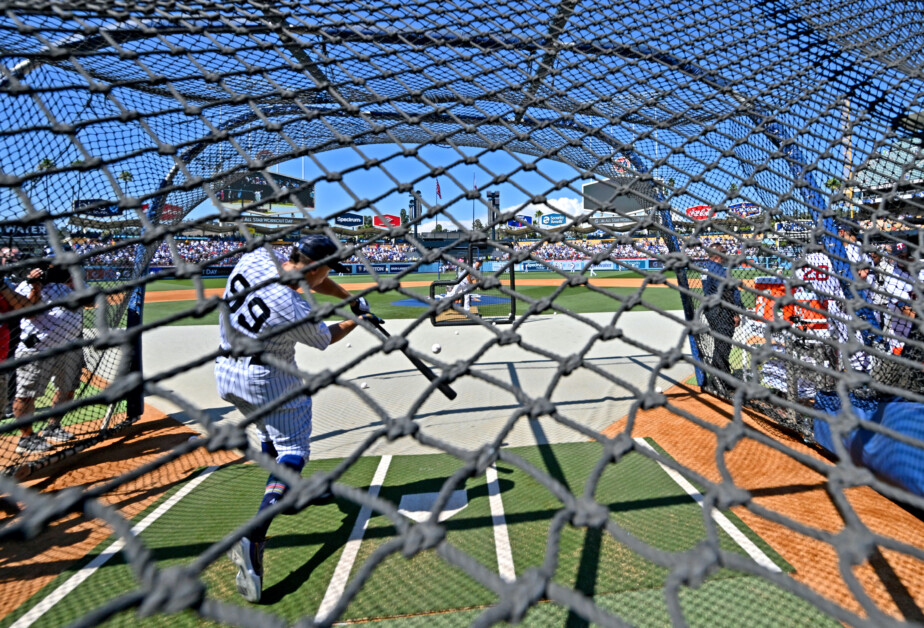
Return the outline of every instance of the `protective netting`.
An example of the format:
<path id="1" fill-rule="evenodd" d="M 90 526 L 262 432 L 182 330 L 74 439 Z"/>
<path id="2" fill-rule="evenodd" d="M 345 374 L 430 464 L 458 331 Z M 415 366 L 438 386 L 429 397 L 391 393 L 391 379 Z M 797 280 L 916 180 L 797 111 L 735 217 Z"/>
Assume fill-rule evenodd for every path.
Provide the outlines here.
<path id="1" fill-rule="evenodd" d="M 4 1 L 1 22 L 0 242 L 6 291 L 0 323 L 12 336 L 0 373 L 8 379 L 9 412 L 0 424 L 0 545 L 10 566 L 2 625 L 136 623 L 135 615 L 254 626 L 376 620 L 487 624 L 872 625 L 924 621 L 920 508 L 924 507 L 924 357 L 921 236 L 924 148 L 921 4 L 872 2 L 407 2 L 70 3 Z M 219 347 L 217 324 L 264 286 L 223 281 L 246 254 L 274 251 L 278 273 L 298 238 L 312 232 L 331 236 L 351 276 L 334 277 L 352 297 L 310 297 L 312 325 L 328 317 L 358 320 L 349 306 L 363 295 L 386 321 L 387 337 L 363 320 L 347 342 L 282 365 L 266 347 L 289 329 L 270 328 Z M 254 427 L 306 394 L 316 399 L 311 462 L 300 475 L 260 450 Z M 86 546 L 85 583 L 56 597 L 40 587 L 73 565 L 27 554 L 61 540 L 75 521 L 117 536 L 125 565 L 109 568 Z M 102 441 L 140 419 L 143 399 L 196 429 L 130 447 L 132 439 L 166 425 L 141 421 L 130 439 L 93 448 L 76 466 L 124 456 L 118 473 L 104 481 L 90 472 L 61 485 L 52 465 L 36 481 L 27 474 Z M 279 369 L 299 385 L 240 413 L 216 397 L 212 363 L 227 356 Z M 263 609 L 239 600 L 226 552 L 274 515 L 295 507 L 270 527 Z M 285 498 L 252 519 L 267 471 L 290 486 Z M 315 502 L 330 488 L 343 516 Z M 159 505 L 166 523 L 138 524 Z M 18 565 L 24 553 L 45 580 Z M 222 466 L 240 450 L 250 464 Z M 432 370 L 426 379 L 400 353 Z"/>

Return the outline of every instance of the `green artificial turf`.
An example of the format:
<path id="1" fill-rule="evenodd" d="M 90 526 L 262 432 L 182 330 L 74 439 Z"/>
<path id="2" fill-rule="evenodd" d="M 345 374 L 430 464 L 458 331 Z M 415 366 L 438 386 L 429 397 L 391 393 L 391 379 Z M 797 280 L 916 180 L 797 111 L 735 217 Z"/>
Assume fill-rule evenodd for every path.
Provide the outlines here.
<path id="1" fill-rule="evenodd" d="M 695 550 L 706 538 L 702 509 L 651 459 L 632 452 L 605 468 L 592 495 L 609 510 L 610 521 L 634 540 L 626 546 L 604 531 L 566 525 L 554 540 L 557 550 L 556 584 L 582 591 L 602 608 L 636 625 L 670 626 L 664 590 L 671 568 L 702 560 Z M 467 505 L 445 522 L 444 545 L 405 554 L 409 546 L 397 537 L 392 519 L 374 511 L 366 528 L 350 578 L 355 578 L 364 564 L 376 560 L 375 567 L 344 613 L 342 620 L 408 625 L 466 625 L 497 600 L 498 595 L 469 573 L 472 569 L 498 570 L 493 525 L 485 476 L 463 479 L 449 488 L 465 491 Z M 278 616 L 289 623 L 316 613 L 359 513 L 359 505 L 343 499 L 333 504 L 310 507 L 297 515 L 276 517 L 269 531 L 262 604 L 252 606 L 241 599 L 234 588 L 235 567 L 223 555 L 205 568 L 202 577 L 209 598 Z M 217 471 L 140 535 L 160 569 L 189 563 L 252 516 L 262 494 L 266 472 L 254 464 L 228 466 Z M 831 625 L 835 624 L 801 599 L 759 578 L 726 569 L 711 569 L 699 585 L 679 587 L 679 601 L 689 625 Z M 542 566 L 548 552 L 551 521 L 563 506 L 554 492 L 515 463 L 498 462 L 498 482 L 517 575 Z M 119 554 L 44 615 L 35 626 L 61 626 L 137 587 L 136 576 Z M 576 494 L 581 495 L 603 448 L 595 443 L 566 443 L 506 450 Z M 464 462 L 445 454 L 393 456 L 380 496 L 397 506 L 403 495 L 438 492 Z M 119 613 L 104 626 L 210 626 L 191 611 L 141 618 L 132 610 Z M 588 625 L 583 619 L 554 603 L 545 600 L 530 610 L 524 625 L 575 626 Z M 342 483 L 367 488 L 381 458 L 368 456 L 355 462 L 343 476 Z M 90 560 L 91 556 L 79 564 L 63 568 L 58 578 L 0 624 L 6 627 Z M 792 568 L 731 513 L 725 513 L 735 526 L 757 543 L 785 572 Z M 332 470 L 341 460 L 311 461 L 302 474 Z M 726 552 L 744 553 L 722 530 L 718 532 L 719 546 Z M 465 568 L 455 562 L 462 552 L 473 562 Z M 142 519 L 156 504 L 135 519 Z"/>
<path id="2" fill-rule="evenodd" d="M 639 293 L 637 288 L 592 288 L 578 286 L 567 288 L 554 299 L 555 306 L 577 313 L 614 312 L 629 298 Z M 429 295 L 429 286 L 413 287 L 409 286 L 383 293 L 372 291 L 365 295 L 375 313 L 386 319 L 405 319 L 418 318 L 426 313 L 426 308 L 395 305 L 396 301 L 417 298 L 426 299 Z M 177 315 L 186 314 L 172 324 L 185 325 L 218 325 L 217 306 L 207 312 L 196 311 L 197 301 L 176 301 L 172 302 L 146 302 L 144 308 L 144 323 L 151 324 Z M 679 294 L 675 289 L 660 287 L 649 287 L 643 291 L 642 302 L 634 307 L 635 312 L 645 310 L 651 307 L 667 310 L 678 310 L 682 307 Z M 526 285 L 521 282 L 516 288 L 516 292 L 525 297 L 517 302 L 517 315 L 527 312 L 531 304 L 529 300 L 538 301 L 554 294 L 559 288 L 555 286 L 536 286 Z M 148 289 L 152 291 L 192 289 L 192 280 L 164 280 L 153 283 Z M 554 273 L 520 273 L 516 278 L 545 279 L 551 278 L 562 280 L 562 276 Z M 335 277 L 337 281 L 347 285 L 372 281 L 371 276 Z M 437 281 L 437 274 L 411 274 L 404 277 L 404 281 Z M 600 272 L 600 277 L 638 278 L 639 274 L 630 272 Z M 226 279 L 203 279 L 206 288 L 224 288 Z M 316 294 L 318 301 L 336 303 L 338 299 Z"/>

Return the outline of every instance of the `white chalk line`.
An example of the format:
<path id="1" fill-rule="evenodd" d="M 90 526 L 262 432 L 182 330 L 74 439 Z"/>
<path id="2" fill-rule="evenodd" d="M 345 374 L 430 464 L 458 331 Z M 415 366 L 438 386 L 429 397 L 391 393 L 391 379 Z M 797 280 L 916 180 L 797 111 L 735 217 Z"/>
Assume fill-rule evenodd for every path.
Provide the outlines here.
<path id="1" fill-rule="evenodd" d="M 352 530 L 318 610 L 316 616 L 319 621 L 326 619 L 344 592 L 354 563 L 358 554 L 365 530 L 372 515 L 372 510 L 368 505 L 363 505 Z M 383 455 L 374 475 L 369 491 L 370 496 L 378 496 L 385 479 L 392 457 L 391 455 Z"/>
<path id="2" fill-rule="evenodd" d="M 119 539 L 77 572 L 14 623 L 10 628 L 26 628 L 30 626 L 92 575 L 107 562 L 121 551 L 125 544 L 124 540 Z M 193 490 L 212 473 L 220 467 L 210 466 L 178 491 L 132 528 L 132 535 L 137 536 L 156 521 Z"/>
<path id="3" fill-rule="evenodd" d="M 713 519 L 753 560 L 770 571 L 781 572 L 781 568 L 772 560 L 749 538 L 720 511 L 713 508 L 710 513 Z M 704 496 L 685 478 L 679 473 L 660 462 L 656 461 L 663 470 L 702 508 L 704 507 Z M 655 449 L 642 438 L 634 438 L 636 443 L 657 454 Z"/>
<path id="4" fill-rule="evenodd" d="M 489 500 L 496 551 L 499 575 L 506 581 L 511 582 L 516 579 L 512 550 L 508 533 L 502 499 L 500 491 L 496 466 L 492 464 L 486 470 L 486 477 L 488 484 Z"/>

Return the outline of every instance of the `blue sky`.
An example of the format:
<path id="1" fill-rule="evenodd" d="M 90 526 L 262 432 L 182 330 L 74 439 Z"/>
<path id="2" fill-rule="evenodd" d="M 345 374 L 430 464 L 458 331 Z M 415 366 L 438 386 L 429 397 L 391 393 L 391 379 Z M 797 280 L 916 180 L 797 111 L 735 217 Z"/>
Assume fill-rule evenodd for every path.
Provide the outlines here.
<path id="1" fill-rule="evenodd" d="M 288 161 L 278 168 L 281 174 L 314 180 L 324 176 L 324 171 L 345 173 L 341 182 L 320 181 L 315 188 L 316 215 L 325 218 L 354 206 L 361 199 L 376 200 L 374 206 L 380 213 L 399 215 L 402 208 L 408 209 L 409 194 L 394 191 L 399 183 L 417 181 L 415 187 L 427 203 L 439 203 L 447 206 L 443 214 L 452 216 L 466 227 L 470 227 L 473 216 L 485 223 L 487 217 L 486 192 L 500 190 L 502 211 L 514 210 L 532 215 L 538 208 L 547 213 L 551 208 L 531 203 L 531 196 L 546 195 L 552 208 L 572 215 L 581 208 L 580 191 L 583 178 L 578 170 L 560 162 L 498 151 L 480 155 L 477 166 L 460 163 L 465 155 L 477 155 L 485 151 L 466 147 L 452 148 L 436 146 L 421 146 L 418 157 L 405 157 L 396 145 L 375 144 L 324 152 L 302 159 Z M 207 201 L 194 210 L 190 217 L 204 216 L 215 212 L 215 208 Z M 438 177 L 442 199 L 436 199 L 436 177 L 430 176 L 432 168 L 448 167 L 447 173 Z M 474 186 L 476 182 L 484 202 L 467 200 L 463 195 Z M 369 168 L 359 167 L 370 159 L 385 160 L 380 166 Z M 511 181 L 492 185 L 492 180 L 499 175 L 510 175 Z M 436 220 L 428 219 L 420 225 L 425 232 L 435 226 Z M 536 163 L 536 169 L 528 172 L 522 170 L 523 163 Z M 567 181 L 569 187 L 554 190 L 557 181 Z M 440 220 L 444 228 L 450 228 L 450 222 L 445 218 Z M 365 210 L 358 213 L 373 215 L 373 210 Z"/>

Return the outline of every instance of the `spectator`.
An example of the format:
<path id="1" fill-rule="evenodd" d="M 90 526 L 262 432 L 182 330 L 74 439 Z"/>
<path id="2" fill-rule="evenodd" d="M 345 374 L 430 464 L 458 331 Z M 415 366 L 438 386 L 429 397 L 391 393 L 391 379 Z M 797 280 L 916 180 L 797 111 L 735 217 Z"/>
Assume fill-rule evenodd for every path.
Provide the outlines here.
<path id="1" fill-rule="evenodd" d="M 16 353 L 16 358 L 30 358 L 30 362 L 17 369 L 17 388 L 13 408 L 14 416 L 18 419 L 34 415 L 36 399 L 45 393 L 49 383 L 53 381 L 55 388 L 51 403 L 52 408 L 71 400 L 80 381 L 83 367 L 83 350 L 79 347 L 53 356 L 41 357 L 45 352 L 71 343 L 82 336 L 83 322 L 81 313 L 60 305 L 23 320 L 21 341 Z M 41 453 L 52 448 L 48 441 L 65 442 L 73 439 L 74 435 L 61 427 L 61 418 L 52 418 L 38 435 L 31 425 L 23 427 L 16 451 L 21 454 Z M 53 264 L 43 275 L 40 296 L 41 303 L 54 303 L 65 299 L 73 292 L 72 279 L 67 269 Z M 34 282 L 25 281 L 16 290 L 21 295 L 30 299 L 34 288 Z"/>
<path id="2" fill-rule="evenodd" d="M 0 313 L 4 314 L 39 303 L 41 291 L 40 277 L 42 272 L 38 269 L 33 269 L 28 276 L 30 290 L 27 296 L 21 295 L 4 281 L 0 283 Z M 13 323 L 7 322 L 0 324 L 0 362 L 5 362 L 9 356 L 12 323 L 18 325 L 18 321 Z M 0 266 L 6 266 L 20 260 L 21 256 L 17 248 L 3 247 L 0 251 Z M 0 371 L 0 402 L 5 413 L 9 397 L 9 373 L 5 371 Z"/>
<path id="3" fill-rule="evenodd" d="M 714 338 L 714 349 L 712 359 L 712 366 L 721 371 L 731 373 L 729 358 L 732 346 L 731 339 L 740 321 L 740 317 L 730 306 L 741 308 L 742 303 L 739 289 L 729 281 L 726 252 L 720 246 L 716 246 L 703 266 L 705 272 L 702 277 L 703 292 L 706 297 L 719 296 L 719 304 L 706 306 L 705 315 Z"/>

